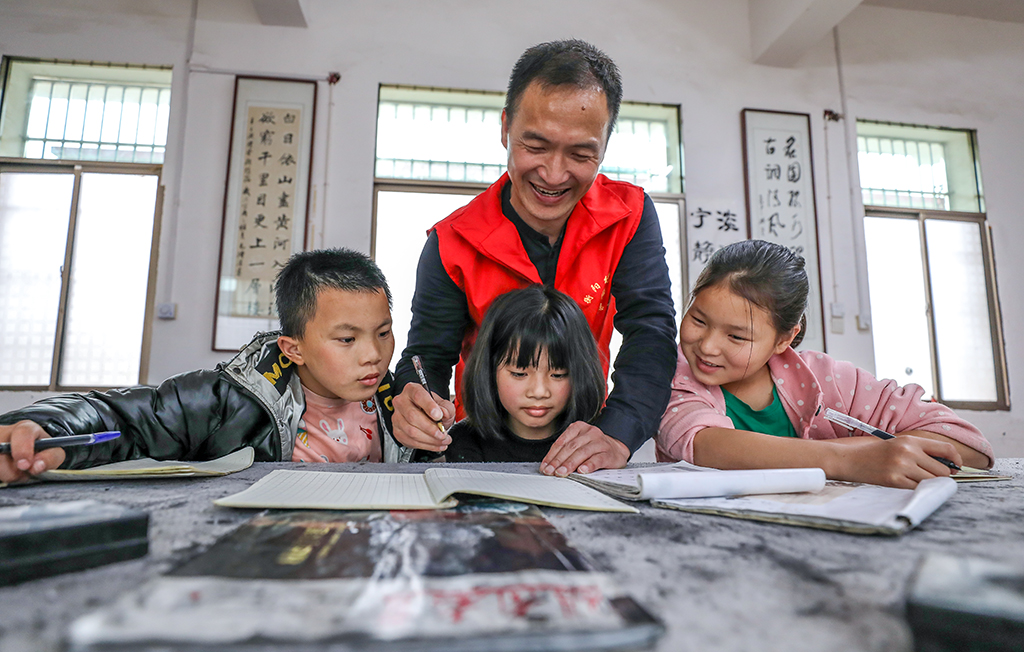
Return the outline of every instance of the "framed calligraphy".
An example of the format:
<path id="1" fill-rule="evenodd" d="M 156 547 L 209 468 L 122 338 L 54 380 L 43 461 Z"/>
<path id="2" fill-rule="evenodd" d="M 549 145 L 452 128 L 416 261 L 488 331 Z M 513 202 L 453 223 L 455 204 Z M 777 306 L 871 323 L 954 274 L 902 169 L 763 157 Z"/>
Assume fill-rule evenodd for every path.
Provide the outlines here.
<path id="1" fill-rule="evenodd" d="M 810 119 L 809 114 L 747 109 L 741 112 L 748 226 L 750 237 L 783 244 L 805 259 L 810 288 L 808 298 L 807 329 L 800 349 L 825 351 L 825 347 L 813 164 L 810 134 Z"/>
<path id="2" fill-rule="evenodd" d="M 250 341 L 255 332 L 273 330 L 279 327 L 272 286 L 278 272 L 292 254 L 305 248 L 317 82 L 270 78 L 236 76 L 224 206 L 212 350 L 221 351 L 236 350 Z"/>
<path id="3" fill-rule="evenodd" d="M 749 225 L 744 223 L 738 198 L 726 200 L 720 199 L 708 199 L 696 197 L 692 199 L 688 195 L 686 227 L 688 286 L 683 295 L 688 298 L 690 290 L 713 253 L 725 245 L 747 239 Z M 686 299 L 683 303 L 685 311 Z"/>

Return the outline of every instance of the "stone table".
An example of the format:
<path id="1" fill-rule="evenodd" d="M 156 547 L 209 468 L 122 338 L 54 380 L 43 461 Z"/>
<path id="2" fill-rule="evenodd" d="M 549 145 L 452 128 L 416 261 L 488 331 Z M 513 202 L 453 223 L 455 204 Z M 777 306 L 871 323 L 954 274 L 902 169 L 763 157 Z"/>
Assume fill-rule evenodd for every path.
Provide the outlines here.
<path id="1" fill-rule="evenodd" d="M 1003 459 L 995 467 L 1013 480 L 960 485 L 957 494 L 918 528 L 898 538 L 854 535 L 640 506 L 640 516 L 541 508 L 572 544 L 611 572 L 622 588 L 665 622 L 667 630 L 657 650 L 778 650 L 911 651 L 911 633 L 904 617 L 905 597 L 912 574 L 923 555 L 932 552 L 979 557 L 1024 567 L 1024 459 Z M 421 472 L 427 465 L 304 465 L 288 463 L 258 463 L 245 471 L 222 478 L 45 483 L 2 489 L 0 506 L 88 498 L 142 508 L 150 513 L 150 553 L 144 558 L 0 588 L 0 652 L 62 650 L 67 623 L 177 565 L 254 515 L 253 511 L 216 507 L 211 500 L 241 491 L 275 468 L 351 471 Z M 518 464 L 464 465 L 494 471 L 534 472 L 536 465 Z"/>

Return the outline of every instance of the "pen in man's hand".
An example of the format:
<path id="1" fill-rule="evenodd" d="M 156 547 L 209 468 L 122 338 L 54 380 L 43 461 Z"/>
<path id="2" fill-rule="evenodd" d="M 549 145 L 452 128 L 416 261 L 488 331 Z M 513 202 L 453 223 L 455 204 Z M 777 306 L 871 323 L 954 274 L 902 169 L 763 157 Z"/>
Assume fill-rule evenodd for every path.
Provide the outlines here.
<path id="1" fill-rule="evenodd" d="M 52 448 L 87 445 L 91 445 L 111 440 L 119 437 L 121 433 L 117 431 L 104 432 L 84 435 L 79 435 L 38 439 L 34 443 L 34 451 L 36 452 Z M 0 454 L 11 454 L 11 448 L 7 441 L 0 444 Z"/>
<path id="2" fill-rule="evenodd" d="M 851 416 L 836 411 L 830 408 L 826 408 L 823 416 L 826 419 L 839 424 L 849 429 L 856 429 L 872 435 L 884 440 L 893 439 L 895 436 L 883 430 L 874 427 Z M 953 470 L 960 471 L 960 467 L 950 460 L 937 456 L 929 456 Z"/>
<path id="3" fill-rule="evenodd" d="M 431 391 L 428 385 L 427 380 L 420 357 L 417 355 L 412 356 L 412 361 L 421 383 L 424 388 L 430 395 Z M 441 421 L 437 421 L 436 424 L 442 434 L 447 435 L 446 431 Z"/>

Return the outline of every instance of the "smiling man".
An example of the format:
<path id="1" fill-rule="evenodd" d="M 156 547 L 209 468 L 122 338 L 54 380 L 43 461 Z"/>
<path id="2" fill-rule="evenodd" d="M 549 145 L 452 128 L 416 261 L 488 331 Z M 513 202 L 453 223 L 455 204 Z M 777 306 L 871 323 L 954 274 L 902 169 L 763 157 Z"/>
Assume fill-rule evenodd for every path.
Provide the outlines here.
<path id="1" fill-rule="evenodd" d="M 512 71 L 502 117 L 501 141 L 508 153 L 508 171 L 486 191 L 431 229 L 419 262 L 409 343 L 396 369 L 395 436 L 404 445 L 430 451 L 443 451 L 451 440 L 435 426 L 440 421 L 450 424 L 455 415 L 454 405 L 418 385 L 410 358 L 421 356 L 431 387 L 447 387 L 456 361 L 456 388 L 461 387 L 461 372 L 488 306 L 502 293 L 534 283 L 550 285 L 572 297 L 584 311 L 608 373 L 609 343 L 614 327 L 624 339 L 615 363 L 615 387 L 595 423 L 573 423 L 552 446 L 540 470 L 557 475 L 621 467 L 642 443 L 653 436 L 666 405 L 675 364 L 675 325 L 665 253 L 654 205 L 642 188 L 598 174 L 618 113 L 622 90 L 617 67 L 605 54 L 584 41 L 568 40 L 541 44 L 526 50 Z"/>

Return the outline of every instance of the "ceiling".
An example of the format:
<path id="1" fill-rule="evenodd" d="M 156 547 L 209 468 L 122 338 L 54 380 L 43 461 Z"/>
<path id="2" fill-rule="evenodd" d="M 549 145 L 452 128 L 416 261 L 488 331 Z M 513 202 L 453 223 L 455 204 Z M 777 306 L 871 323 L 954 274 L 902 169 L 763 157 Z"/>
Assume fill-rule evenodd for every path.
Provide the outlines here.
<path id="1" fill-rule="evenodd" d="M 863 4 L 910 10 L 925 11 L 1004 22 L 1024 23 L 1024 3 L 1020 0 L 863 0 Z"/>

